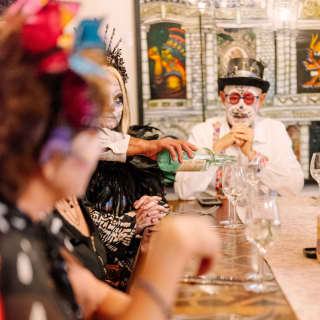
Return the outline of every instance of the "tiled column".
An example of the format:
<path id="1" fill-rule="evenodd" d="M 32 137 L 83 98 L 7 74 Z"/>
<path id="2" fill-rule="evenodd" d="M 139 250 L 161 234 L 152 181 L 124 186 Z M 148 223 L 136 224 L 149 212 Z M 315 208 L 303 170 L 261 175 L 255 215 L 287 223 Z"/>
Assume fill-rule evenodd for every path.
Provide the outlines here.
<path id="1" fill-rule="evenodd" d="M 148 106 L 148 101 L 151 97 L 150 87 L 149 70 L 148 46 L 147 41 L 147 33 L 149 29 L 149 25 L 141 25 L 141 53 L 142 73 L 142 77 L 143 99 L 143 109 L 146 110 Z"/>
<path id="2" fill-rule="evenodd" d="M 277 93 L 281 95 L 285 95 L 287 92 L 288 84 L 286 75 L 287 69 L 287 62 L 288 58 L 287 54 L 288 48 L 285 48 L 286 40 L 286 30 L 282 29 L 277 31 L 277 53 L 276 51 L 277 59 Z"/>
<path id="3" fill-rule="evenodd" d="M 297 34 L 296 32 L 292 30 L 290 36 L 290 95 L 296 95 L 297 93 L 297 57 L 296 38 Z"/>
<path id="4" fill-rule="evenodd" d="M 275 51 L 274 34 L 269 30 L 265 30 L 257 29 L 256 34 L 256 56 L 258 60 L 261 59 L 266 65 L 264 73 L 264 78 L 270 82 L 270 87 L 268 93 L 267 99 L 271 101 L 275 93 L 275 54 L 274 49 Z"/>
<path id="5" fill-rule="evenodd" d="M 291 60 L 290 53 L 290 30 L 286 29 L 285 31 L 284 29 L 284 37 L 283 41 L 284 41 L 283 45 L 284 51 L 284 65 L 285 77 L 284 88 L 284 92 L 286 95 L 289 94 L 290 82 L 290 78 L 289 80 L 290 74 L 290 64 Z"/>
<path id="6" fill-rule="evenodd" d="M 309 177 L 309 129 L 310 123 L 308 122 L 302 122 L 304 123 L 300 123 L 300 160 L 304 175 L 307 180 Z"/>
<path id="7" fill-rule="evenodd" d="M 216 74 L 214 71 L 214 45 L 215 33 L 213 33 L 211 29 L 208 29 L 205 35 L 205 50 L 206 48 L 205 57 L 206 79 L 206 92 L 207 96 L 206 98 L 207 104 L 212 104 L 216 97 L 215 93 L 216 89 L 216 85 L 217 79 Z"/>

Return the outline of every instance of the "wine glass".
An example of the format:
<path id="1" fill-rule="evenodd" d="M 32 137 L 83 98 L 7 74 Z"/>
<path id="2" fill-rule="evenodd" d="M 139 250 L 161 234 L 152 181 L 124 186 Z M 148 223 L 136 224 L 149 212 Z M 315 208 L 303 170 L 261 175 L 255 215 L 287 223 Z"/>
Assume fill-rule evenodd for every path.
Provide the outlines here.
<path id="1" fill-rule="evenodd" d="M 310 165 L 310 171 L 311 175 L 316 182 L 317 182 L 319 187 L 319 192 L 320 190 L 320 152 L 316 152 L 318 153 L 313 153 Z"/>
<path id="2" fill-rule="evenodd" d="M 275 242 L 279 236 L 280 232 L 280 224 L 279 213 L 275 198 L 269 195 L 265 195 L 263 196 L 257 196 L 251 206 L 252 206 L 251 215 L 247 217 L 246 226 L 246 235 L 248 240 L 256 246 L 261 256 L 259 260 L 259 274 L 258 281 L 247 285 L 246 289 L 257 293 L 270 292 L 278 289 L 272 282 L 265 282 L 263 277 L 264 263 L 264 256 L 267 251 L 267 248 Z"/>
<path id="3" fill-rule="evenodd" d="M 229 201 L 229 218 L 227 219 L 231 222 L 223 227 L 228 228 L 232 228 L 232 229 L 244 227 L 244 224 L 238 223 L 237 214 L 237 210 L 236 212 L 238 202 L 241 197 L 245 194 L 246 190 L 246 184 L 245 171 L 243 166 L 237 165 L 228 165 L 228 164 L 223 167 L 222 182 L 222 188 L 224 193 L 227 197 Z M 232 204 L 233 210 L 231 210 L 230 204 Z"/>
<path id="4" fill-rule="evenodd" d="M 250 219 L 251 215 L 252 205 L 254 202 L 257 195 L 257 190 L 260 179 L 259 175 L 260 169 L 260 167 L 258 163 L 249 163 L 246 169 L 246 176 L 247 182 L 249 186 L 249 200 L 247 209 L 246 214 L 246 219 Z M 248 273 L 245 277 L 249 280 L 258 280 L 259 276 L 260 276 L 258 272 L 254 272 L 252 273 Z M 258 249 L 256 249 L 254 254 L 254 258 L 257 259 L 261 259 L 263 260 L 262 256 L 258 253 Z"/>
<path id="5" fill-rule="evenodd" d="M 259 175 L 260 169 L 259 163 L 249 163 L 247 167 L 246 168 L 246 180 L 249 186 L 249 203 L 252 203 L 254 200 L 256 196 L 257 192 L 257 190 L 260 179 Z M 250 206 L 247 211 L 247 214 L 251 215 L 250 214 Z"/>

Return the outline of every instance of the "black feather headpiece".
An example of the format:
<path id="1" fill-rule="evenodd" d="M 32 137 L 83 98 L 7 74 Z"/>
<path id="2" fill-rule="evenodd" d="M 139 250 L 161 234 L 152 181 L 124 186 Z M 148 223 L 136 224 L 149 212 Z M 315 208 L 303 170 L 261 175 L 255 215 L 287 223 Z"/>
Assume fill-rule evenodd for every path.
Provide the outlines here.
<path id="1" fill-rule="evenodd" d="M 123 39 L 119 39 L 119 40 L 113 48 L 113 41 L 115 33 L 115 28 L 113 28 L 110 38 L 108 33 L 109 29 L 109 25 L 106 26 L 105 37 L 105 42 L 106 56 L 107 62 L 108 64 L 113 66 L 121 75 L 124 82 L 126 83 L 128 79 L 128 76 L 126 70 L 124 61 L 122 57 L 122 50 L 119 46 Z"/>

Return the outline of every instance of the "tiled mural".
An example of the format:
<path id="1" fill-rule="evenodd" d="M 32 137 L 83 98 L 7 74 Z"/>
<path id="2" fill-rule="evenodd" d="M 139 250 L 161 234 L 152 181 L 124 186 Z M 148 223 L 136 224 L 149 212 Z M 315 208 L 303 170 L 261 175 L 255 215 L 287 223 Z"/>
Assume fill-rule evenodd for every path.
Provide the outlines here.
<path id="1" fill-rule="evenodd" d="M 166 134 L 186 139 L 190 130 L 195 124 L 213 116 L 223 113 L 217 90 L 217 77 L 224 72 L 226 64 L 231 57 L 247 56 L 262 60 L 265 65 L 265 77 L 271 84 L 265 104 L 261 111 L 262 116 L 276 118 L 284 122 L 292 139 L 294 150 L 303 167 L 307 179 L 310 158 L 309 135 L 309 126 L 320 119 L 320 64 L 320 8 L 317 0 L 283 0 L 279 1 L 233 0 L 165 0 L 140 0 L 141 72 L 144 122 L 161 128 Z M 189 3 L 210 3 L 210 7 L 202 11 L 194 6 Z M 155 87 L 162 89 L 160 96 L 155 95 Z M 155 55 L 159 61 L 158 66 L 163 66 L 156 71 Z"/>

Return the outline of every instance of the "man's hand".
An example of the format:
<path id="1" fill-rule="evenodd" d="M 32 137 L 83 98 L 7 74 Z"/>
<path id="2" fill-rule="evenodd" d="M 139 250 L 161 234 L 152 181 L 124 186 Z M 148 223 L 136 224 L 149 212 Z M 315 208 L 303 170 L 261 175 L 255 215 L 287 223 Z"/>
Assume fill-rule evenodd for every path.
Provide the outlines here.
<path id="1" fill-rule="evenodd" d="M 233 145 L 235 145 L 239 147 L 244 143 L 244 141 L 236 137 L 236 136 L 232 130 L 230 132 L 214 142 L 213 149 L 213 151 L 217 154 L 224 150 Z"/>
<path id="2" fill-rule="evenodd" d="M 136 155 L 141 154 L 139 155 L 144 155 L 154 160 L 156 160 L 159 152 L 163 150 L 168 150 L 171 156 L 174 161 L 179 160 L 180 164 L 183 160 L 183 151 L 185 151 L 190 158 L 193 158 L 193 152 L 191 151 L 195 151 L 198 149 L 194 145 L 186 141 L 182 140 L 178 140 L 170 138 L 166 138 L 158 140 L 146 140 L 130 137 L 129 145 L 128 147 L 127 156 Z M 178 154 L 178 160 L 177 158 L 176 151 Z"/>
<path id="3" fill-rule="evenodd" d="M 244 155 L 248 157 L 249 161 L 250 161 L 254 158 L 256 153 L 253 149 L 254 131 L 253 129 L 243 124 L 237 124 L 232 127 L 231 131 L 235 138 L 244 142 L 240 145 L 240 149 Z"/>

